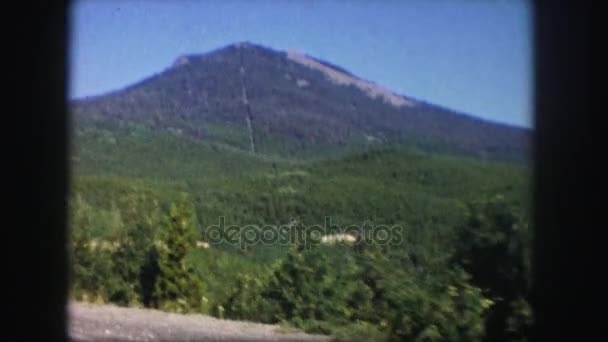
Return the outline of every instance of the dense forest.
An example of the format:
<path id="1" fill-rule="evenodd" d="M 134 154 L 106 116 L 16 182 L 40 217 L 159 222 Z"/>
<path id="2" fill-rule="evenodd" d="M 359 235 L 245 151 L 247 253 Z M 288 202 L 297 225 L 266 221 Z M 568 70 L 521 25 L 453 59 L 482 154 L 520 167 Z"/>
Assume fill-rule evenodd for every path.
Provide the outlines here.
<path id="1" fill-rule="evenodd" d="M 530 274 L 529 171 L 525 164 L 478 159 L 457 154 L 431 153 L 407 144 L 365 144 L 348 151 L 318 150 L 313 157 L 287 158 L 280 155 L 252 154 L 219 141 L 205 141 L 176 132 L 154 130 L 145 125 L 131 124 L 105 129 L 99 126 L 78 126 L 74 128 L 72 146 L 72 184 L 70 196 L 70 242 L 72 295 L 73 299 L 148 307 L 177 312 L 199 312 L 223 318 L 276 323 L 331 335 L 346 341 L 524 341 L 534 318 L 529 305 Z M 353 239 L 329 243 L 322 236 L 348 232 Z M 287 235 L 265 240 L 265 231 L 271 235 L 279 227 L 287 227 Z"/>

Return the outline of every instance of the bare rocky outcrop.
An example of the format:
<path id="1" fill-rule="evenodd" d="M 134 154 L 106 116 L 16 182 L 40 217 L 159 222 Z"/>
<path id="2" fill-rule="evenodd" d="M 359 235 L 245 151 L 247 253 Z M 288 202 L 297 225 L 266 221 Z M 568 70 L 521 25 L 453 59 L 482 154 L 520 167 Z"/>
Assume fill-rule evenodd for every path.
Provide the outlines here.
<path id="1" fill-rule="evenodd" d="M 337 84 L 344 85 L 352 85 L 358 88 L 364 92 L 369 96 L 373 98 L 380 96 L 385 102 L 397 107 L 414 105 L 413 101 L 406 99 L 402 96 L 398 95 L 387 89 L 370 81 L 363 80 L 335 69 L 329 67 L 309 57 L 305 54 L 296 50 L 287 50 L 287 58 L 311 68 L 322 72 L 327 76 L 329 80 Z"/>

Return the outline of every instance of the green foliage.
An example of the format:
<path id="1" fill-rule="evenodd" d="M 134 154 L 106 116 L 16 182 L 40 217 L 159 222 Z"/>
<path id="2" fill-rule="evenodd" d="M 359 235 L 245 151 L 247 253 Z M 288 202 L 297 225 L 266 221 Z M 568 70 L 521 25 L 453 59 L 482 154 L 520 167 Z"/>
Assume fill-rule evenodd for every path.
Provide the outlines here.
<path id="1" fill-rule="evenodd" d="M 224 305 L 220 305 L 225 309 L 225 314 L 227 318 L 242 320 L 250 320 L 271 323 L 276 321 L 274 316 L 278 309 L 277 305 L 263 297 L 263 292 L 266 288 L 268 283 L 268 277 L 261 277 L 251 274 L 241 274 L 236 281 L 234 289 L 231 295 L 229 296 Z"/>
<path id="2" fill-rule="evenodd" d="M 113 274 L 117 276 L 119 280 L 118 284 L 119 288 L 111 294 L 109 300 L 116 303 L 134 305 L 144 302 L 146 290 L 151 285 L 146 283 L 142 273 L 148 258 L 152 252 L 155 226 L 160 220 L 160 213 L 158 208 L 154 203 L 147 205 L 146 195 L 134 193 L 128 193 L 118 199 L 119 206 L 123 209 L 120 213 L 124 228 L 114 234 L 114 240 L 117 246 L 112 252 L 111 259 L 113 266 Z M 138 213 L 144 210 L 148 213 L 142 221 Z"/>
<path id="3" fill-rule="evenodd" d="M 355 317 L 358 304 L 354 299 L 364 296 L 365 291 L 359 283 L 355 281 L 360 272 L 353 256 L 346 251 L 342 253 L 328 253 L 327 247 L 315 246 L 310 250 L 306 250 L 303 246 L 297 246 L 290 250 L 284 261 L 274 273 L 263 295 L 266 299 L 276 302 L 280 310 L 275 317 L 276 321 L 286 320 L 295 321 L 324 321 L 339 324 L 344 324 Z"/>
<path id="4" fill-rule="evenodd" d="M 172 206 L 166 223 L 161 232 L 161 238 L 157 247 L 158 255 L 159 276 L 156 280 L 153 297 L 156 304 L 161 309 L 178 312 L 201 311 L 206 311 L 203 283 L 195 274 L 194 269 L 187 258 L 188 254 L 195 248 L 196 238 L 196 233 L 194 225 L 195 219 L 193 209 L 184 202 Z"/>
<path id="5" fill-rule="evenodd" d="M 358 342 L 381 341 L 387 341 L 389 338 L 387 332 L 381 330 L 377 325 L 364 321 L 355 321 L 354 323 L 350 323 L 342 326 L 333 327 L 330 332 L 337 342 Z"/>
<path id="6" fill-rule="evenodd" d="M 73 228 L 70 241 L 71 277 L 73 284 L 72 290 L 75 297 L 81 299 L 93 299 L 99 301 L 106 301 L 113 290 L 116 286 L 116 280 L 112 275 L 112 265 L 109 251 L 94 249 L 92 234 L 94 222 L 92 222 L 93 214 L 93 209 L 79 195 L 71 203 L 71 225 Z"/>
<path id="7" fill-rule="evenodd" d="M 484 319 L 491 302 L 482 296 L 481 290 L 469 284 L 465 276 L 456 273 L 453 281 L 444 285 L 435 284 L 435 288 L 425 288 L 414 282 L 398 285 L 389 283 L 384 285 L 391 312 L 388 325 L 392 340 L 433 341 L 480 341 L 484 335 Z"/>
<path id="8" fill-rule="evenodd" d="M 491 302 L 481 294 L 481 290 L 471 285 L 466 273 L 458 270 L 442 269 L 441 273 L 421 274 L 414 268 L 396 268 L 395 263 L 377 243 L 371 241 L 366 243 L 359 242 L 355 247 L 358 253 L 363 272 L 360 277 L 372 291 L 373 295 L 372 301 L 374 310 L 371 315 L 362 318 L 386 329 L 389 340 L 403 340 L 424 341 L 428 340 L 449 341 L 479 341 L 484 335 L 484 319 Z"/>
<path id="9" fill-rule="evenodd" d="M 136 224 L 128 229 L 124 237 L 119 240 L 119 246 L 112 255 L 112 258 L 116 274 L 118 274 L 125 285 L 124 290 L 114 296 L 110 301 L 126 304 L 132 304 L 142 302 L 143 289 L 146 285 L 140 282 L 142 270 L 148 256 L 151 252 L 153 235 L 151 233 L 150 228 L 142 224 Z"/>
<path id="10" fill-rule="evenodd" d="M 192 252 L 190 256 L 190 260 L 195 268 L 195 272 L 199 278 L 204 279 L 205 287 L 209 301 L 208 305 L 212 308 L 212 312 L 219 312 L 219 307 L 223 307 L 224 315 L 228 316 L 228 312 L 230 305 L 226 303 L 237 293 L 239 288 L 245 288 L 240 282 L 247 278 L 257 282 L 259 281 L 263 282 L 269 274 L 268 265 L 261 264 L 232 248 L 222 248 L 222 246 L 212 246 L 211 248 L 205 249 L 197 249 Z M 255 292 L 244 293 L 244 296 L 250 296 L 254 297 Z M 254 284 L 251 288 L 257 288 Z M 255 315 L 250 319 L 255 319 Z"/>
<path id="11" fill-rule="evenodd" d="M 464 221 L 457 229 L 455 261 L 471 274 L 475 283 L 496 303 L 487 322 L 487 328 L 490 339 L 507 341 L 524 339 L 532 322 L 532 315 L 528 302 L 530 287 L 530 254 L 531 234 L 524 214 L 518 206 L 510 203 L 502 196 L 498 195 L 469 205 Z"/>
<path id="12" fill-rule="evenodd" d="M 509 338 L 513 341 L 527 341 L 529 331 L 533 323 L 533 316 L 532 309 L 527 299 L 520 297 L 509 302 L 509 315 L 507 318 L 507 330 Z"/>
<path id="13" fill-rule="evenodd" d="M 130 305 L 144 305 L 168 310 L 205 312 L 224 318 L 288 324 L 308 331 L 331 334 L 340 340 L 414 340 L 473 341 L 507 335 L 510 340 L 524 340 L 533 318 L 528 302 L 530 237 L 527 221 L 527 170 L 523 166 L 442 155 L 428 155 L 400 147 L 371 148 L 348 155 L 330 152 L 318 159 L 292 160 L 255 156 L 220 145 L 201 143 L 186 138 L 137 127 L 107 130 L 89 129 L 80 131 L 75 150 L 73 191 L 70 202 L 73 296 Z M 242 249 L 238 241 L 214 244 L 208 249 L 196 249 L 193 241 L 205 239 L 209 226 L 218 225 L 218 217 L 224 217 L 226 225 L 277 225 L 296 220 L 308 225 L 324 225 L 326 216 L 332 217 L 329 232 L 364 223 L 396 226 L 401 239 L 399 244 L 382 244 L 370 241 L 347 245 L 289 247 L 279 244 L 258 244 Z M 505 197 L 475 202 L 481 195 L 501 192 Z M 90 249 L 93 242 L 109 244 L 112 248 Z"/>

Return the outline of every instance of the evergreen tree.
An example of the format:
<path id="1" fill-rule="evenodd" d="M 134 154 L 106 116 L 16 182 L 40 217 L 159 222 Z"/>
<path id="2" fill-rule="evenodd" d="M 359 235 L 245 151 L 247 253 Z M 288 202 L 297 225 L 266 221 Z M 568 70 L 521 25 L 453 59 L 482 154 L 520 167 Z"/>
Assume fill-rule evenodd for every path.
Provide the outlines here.
<path id="1" fill-rule="evenodd" d="M 167 221 L 161 232 L 161 239 L 158 244 L 158 268 L 159 272 L 154 289 L 154 300 L 159 308 L 166 310 L 179 312 L 198 311 L 204 311 L 205 301 L 203 285 L 196 275 L 188 257 L 190 252 L 195 248 L 196 238 L 193 209 L 183 202 L 171 207 Z"/>

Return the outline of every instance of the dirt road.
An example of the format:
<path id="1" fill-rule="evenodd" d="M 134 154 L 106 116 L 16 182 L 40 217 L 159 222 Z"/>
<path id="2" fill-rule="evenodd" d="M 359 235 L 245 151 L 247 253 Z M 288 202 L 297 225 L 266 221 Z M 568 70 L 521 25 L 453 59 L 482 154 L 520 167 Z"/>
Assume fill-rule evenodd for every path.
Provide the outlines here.
<path id="1" fill-rule="evenodd" d="M 327 336 L 305 334 L 301 332 L 281 332 L 279 326 L 237 321 L 221 320 L 209 316 L 199 315 L 185 315 L 169 313 L 149 309 L 125 308 L 109 305 L 103 305 L 79 303 L 69 303 L 69 334 L 72 341 L 82 342 L 89 341 L 312 341 L 331 341 Z"/>

